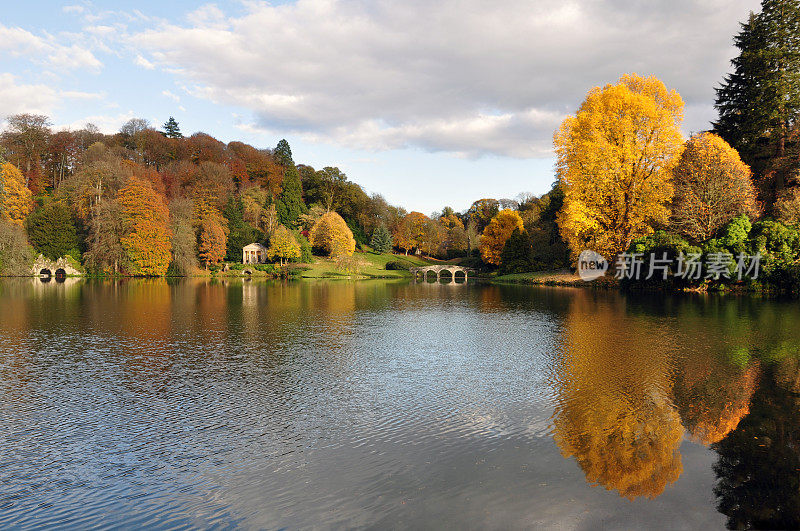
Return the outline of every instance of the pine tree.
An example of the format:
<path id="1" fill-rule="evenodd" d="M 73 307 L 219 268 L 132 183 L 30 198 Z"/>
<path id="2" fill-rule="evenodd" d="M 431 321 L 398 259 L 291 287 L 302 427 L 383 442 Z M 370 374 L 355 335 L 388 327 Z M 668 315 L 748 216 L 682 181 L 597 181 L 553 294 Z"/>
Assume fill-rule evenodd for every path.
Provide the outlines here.
<path id="1" fill-rule="evenodd" d="M 302 198 L 302 187 L 300 177 L 296 168 L 293 164 L 285 169 L 282 191 L 275 204 L 279 222 L 288 227 L 294 226 L 295 223 L 300 215 L 305 212 L 305 205 Z"/>
<path id="2" fill-rule="evenodd" d="M 170 116 L 168 121 L 164 125 L 164 135 L 169 138 L 184 138 L 180 130 L 178 122 L 173 118 L 175 117 Z"/>
<path id="3" fill-rule="evenodd" d="M 386 253 L 391 251 L 393 247 L 393 242 L 391 234 L 388 230 L 385 225 L 381 224 L 374 230 L 370 243 L 370 245 L 377 253 Z"/>
<path id="4" fill-rule="evenodd" d="M 243 247 L 257 240 L 259 236 L 257 231 L 244 221 L 244 206 L 241 198 L 237 197 L 230 197 L 222 214 L 228 221 L 229 234 L 227 239 L 226 248 L 226 260 L 233 262 L 237 262 L 241 261 Z"/>
<path id="5" fill-rule="evenodd" d="M 533 245 L 530 237 L 527 231 L 515 229 L 503 247 L 500 258 L 501 270 L 504 273 L 519 273 L 533 270 L 533 262 L 532 258 L 533 250 Z"/>
<path id="6" fill-rule="evenodd" d="M 734 70 L 717 90 L 716 106 L 720 118 L 714 125 L 714 130 L 738 151 L 743 159 L 761 179 L 763 199 L 770 203 L 782 192 L 789 176 L 797 167 L 798 159 L 794 143 L 790 144 L 790 137 L 800 111 L 800 3 L 796 0 L 762 0 L 762 11 L 758 14 L 752 14 L 733 41 L 741 53 L 731 61 Z"/>
<path id="7" fill-rule="evenodd" d="M 273 153 L 276 160 L 280 165 L 286 167 L 293 166 L 294 164 L 292 157 L 292 153 L 288 141 L 282 138 L 278 143 Z"/>

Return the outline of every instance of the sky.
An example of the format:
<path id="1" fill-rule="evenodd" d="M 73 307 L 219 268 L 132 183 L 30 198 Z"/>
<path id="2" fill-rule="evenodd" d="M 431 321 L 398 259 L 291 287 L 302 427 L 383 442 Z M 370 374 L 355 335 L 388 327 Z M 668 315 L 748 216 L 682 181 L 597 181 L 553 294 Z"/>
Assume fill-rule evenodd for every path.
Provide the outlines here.
<path id="1" fill-rule="evenodd" d="M 112 134 L 131 117 L 147 118 L 157 128 L 173 115 L 186 135 L 200 130 L 226 142 L 240 140 L 261 148 L 273 148 L 282 137 L 290 141 L 295 161 L 316 167 L 337 166 L 369 193 L 379 193 L 392 203 L 428 214 L 450 205 L 460 212 L 480 197 L 512 198 L 521 193 L 545 193 L 554 181 L 553 133 L 565 116 L 574 113 L 590 88 L 616 82 L 623 73 L 654 75 L 679 92 L 686 103 L 683 134 L 706 130 L 714 117 L 714 90 L 726 73 L 735 51 L 731 40 L 749 13 L 760 8 L 757 0 L 497 0 L 303 0 L 279 2 L 240 1 L 209 3 L 161 0 L 101 2 L 71 1 L 8 2 L 0 14 L 0 119 L 19 112 L 47 113 L 56 128 L 79 129 L 89 122 Z"/>

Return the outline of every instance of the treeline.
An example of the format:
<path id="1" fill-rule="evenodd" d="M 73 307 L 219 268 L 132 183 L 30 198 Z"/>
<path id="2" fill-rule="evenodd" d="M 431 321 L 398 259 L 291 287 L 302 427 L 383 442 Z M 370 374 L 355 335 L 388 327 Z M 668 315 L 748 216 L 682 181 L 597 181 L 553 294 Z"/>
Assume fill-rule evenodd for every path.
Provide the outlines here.
<path id="1" fill-rule="evenodd" d="M 732 62 L 734 70 L 718 88 L 716 106 L 720 115 L 712 131 L 696 134 L 687 140 L 682 139 L 683 100 L 654 77 L 624 75 L 617 84 L 591 90 L 575 115 L 567 118 L 555 135 L 558 181 L 564 192 L 564 206 L 557 216 L 562 236 L 569 244 L 573 261 L 584 248 L 598 251 L 611 262 L 625 267 L 623 255 L 666 256 L 675 265 L 690 254 L 699 255 L 704 262 L 722 259 L 727 266 L 722 276 L 679 279 L 674 265 L 667 283 L 684 288 L 740 282 L 734 274 L 738 257 L 761 255 L 762 275 L 755 283 L 770 288 L 800 291 L 800 124 L 800 3 L 796 0 L 763 0 L 761 13 L 751 15 L 734 41 L 740 53 Z"/>
<path id="2" fill-rule="evenodd" d="M 474 255 L 476 262 L 482 256 L 488 264 L 498 265 L 508 232 L 502 226 L 501 210 L 510 210 L 544 245 L 534 257 L 542 268 L 566 264 L 565 248 L 554 223 L 561 196 L 557 190 L 542 197 L 522 196 L 516 200 L 479 199 L 463 214 L 448 207 L 430 216 L 391 205 L 380 195 L 369 195 L 336 167 L 315 168 L 294 162 L 289 144 L 283 139 L 272 149 L 259 149 L 241 142 L 223 143 L 202 132 L 184 138 L 178 123 L 171 117 L 159 131 L 144 119 L 130 119 L 117 134 L 104 135 L 91 125 L 79 131 L 53 131 L 47 116 L 21 114 L 7 117 L 7 127 L 0 137 L 0 270 L 5 274 L 27 274 L 35 253 L 53 259 L 68 255 L 94 273 L 156 276 L 168 274 L 185 275 L 200 269 L 216 269 L 222 261 L 241 262 L 243 246 L 256 241 L 267 245 L 269 259 L 280 264 L 312 261 L 312 253 L 337 257 L 348 257 L 357 249 L 422 254 L 441 258 Z"/>

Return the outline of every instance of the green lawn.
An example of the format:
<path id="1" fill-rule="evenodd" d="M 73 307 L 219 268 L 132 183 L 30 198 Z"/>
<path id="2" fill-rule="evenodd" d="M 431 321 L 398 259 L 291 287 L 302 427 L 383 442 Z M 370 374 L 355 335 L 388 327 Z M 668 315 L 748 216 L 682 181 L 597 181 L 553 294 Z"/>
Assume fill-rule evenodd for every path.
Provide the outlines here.
<path id="1" fill-rule="evenodd" d="M 401 263 L 405 267 L 417 267 L 439 262 L 415 256 L 410 256 L 390 254 L 362 253 L 356 252 L 350 260 L 350 271 L 341 269 L 335 261 L 326 258 L 316 257 L 314 262 L 310 264 L 297 264 L 303 269 L 298 276 L 305 279 L 338 278 L 342 279 L 377 278 L 406 278 L 411 276 L 407 270 L 386 270 L 386 264 L 391 261 Z"/>

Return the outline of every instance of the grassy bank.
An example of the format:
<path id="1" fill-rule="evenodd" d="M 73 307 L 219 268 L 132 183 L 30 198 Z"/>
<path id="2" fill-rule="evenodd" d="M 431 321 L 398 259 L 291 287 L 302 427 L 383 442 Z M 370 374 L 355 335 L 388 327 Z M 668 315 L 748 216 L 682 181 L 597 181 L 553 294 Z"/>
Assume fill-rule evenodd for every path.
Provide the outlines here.
<path id="1" fill-rule="evenodd" d="M 362 253 L 357 252 L 347 260 L 341 261 L 332 260 L 327 258 L 316 258 L 314 262 L 309 264 L 298 264 L 292 267 L 295 278 L 312 279 L 357 279 L 380 278 L 409 278 L 410 274 L 407 268 L 428 265 L 432 263 L 439 263 L 421 257 L 390 254 Z M 386 269 L 389 263 L 395 263 L 401 269 Z"/>
<path id="2" fill-rule="evenodd" d="M 589 282 L 583 281 L 578 275 L 567 270 L 561 270 L 557 271 L 545 271 L 500 275 L 493 277 L 490 281 L 494 283 L 515 284 L 545 285 L 552 286 L 587 287 L 601 287 L 605 288 L 618 286 L 618 282 L 612 277 L 605 277 Z"/>

